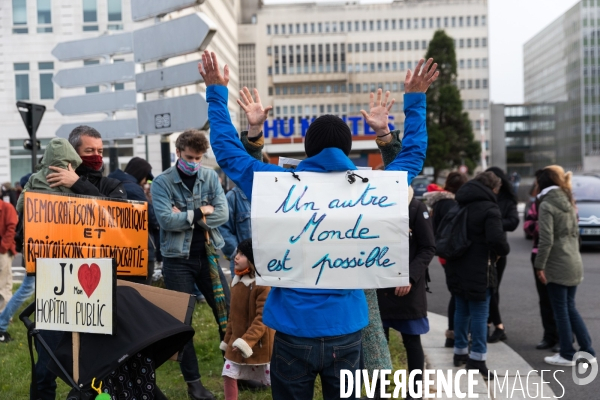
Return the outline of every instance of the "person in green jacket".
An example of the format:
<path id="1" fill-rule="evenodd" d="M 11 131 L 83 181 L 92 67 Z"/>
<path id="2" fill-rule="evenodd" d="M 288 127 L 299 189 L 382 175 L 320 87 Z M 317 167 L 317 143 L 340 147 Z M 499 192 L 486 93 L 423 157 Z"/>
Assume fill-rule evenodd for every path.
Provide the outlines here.
<path id="1" fill-rule="evenodd" d="M 555 165 L 536 171 L 536 179 L 540 192 L 538 196 L 540 200 L 538 221 L 539 233 L 539 245 L 534 267 L 540 281 L 547 285 L 548 293 L 557 325 L 561 352 L 545 358 L 545 363 L 562 366 L 574 366 L 577 360 L 574 358 L 576 351 L 573 346 L 572 339 L 574 333 L 581 351 L 589 353 L 593 358 L 592 362 L 597 362 L 589 333 L 583 320 L 575 306 L 575 298 L 577 287 L 583 280 L 583 264 L 579 249 L 579 230 L 575 204 L 571 189 L 571 172 L 566 173 L 562 167 Z"/>

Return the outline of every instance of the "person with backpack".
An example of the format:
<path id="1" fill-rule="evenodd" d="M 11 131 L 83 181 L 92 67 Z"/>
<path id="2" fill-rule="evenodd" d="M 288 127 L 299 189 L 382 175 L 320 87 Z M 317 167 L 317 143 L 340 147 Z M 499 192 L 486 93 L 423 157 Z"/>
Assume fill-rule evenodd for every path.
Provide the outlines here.
<path id="1" fill-rule="evenodd" d="M 486 170 L 493 173 L 503 182 L 497 197 L 498 205 L 501 211 L 503 230 L 506 232 L 513 232 L 518 226 L 520 221 L 517 209 L 517 197 L 510 182 L 506 176 L 503 170 L 497 167 L 491 167 Z M 494 332 L 488 336 L 488 343 L 495 343 L 507 340 L 505 329 L 499 310 L 499 288 L 507 262 L 507 257 L 503 256 L 498 259 L 496 266 L 498 281 L 498 288 L 494 293 L 490 301 L 490 310 L 488 320 L 488 331 L 492 323 L 495 328 Z"/>
<path id="2" fill-rule="evenodd" d="M 575 366 L 574 357 L 576 353 L 573 344 L 573 336 L 575 336 L 582 352 L 588 352 L 593 358 L 590 362 L 597 362 L 590 335 L 584 322 L 575 305 L 575 298 L 577 287 L 583 280 L 583 264 L 579 248 L 579 229 L 576 209 L 571 187 L 571 172 L 566 173 L 562 167 L 553 165 L 537 171 L 535 175 L 539 190 L 538 227 L 539 233 L 538 252 L 534 265 L 537 277 L 546 286 L 556 322 L 560 345 L 560 352 L 544 359 L 546 363 L 559 366 Z"/>
<path id="3" fill-rule="evenodd" d="M 478 370 L 487 380 L 488 370 L 486 365 L 487 353 L 487 322 L 489 311 L 489 301 L 497 285 L 497 280 L 495 264 L 499 257 L 509 254 L 509 247 L 502 225 L 502 219 L 496 196 L 500 189 L 501 181 L 493 172 L 483 172 L 461 187 L 456 194 L 457 206 L 450 210 L 443 219 L 436 235 L 436 245 L 439 255 L 447 259 L 445 269 L 448 288 L 455 297 L 456 305 L 454 324 L 455 339 L 454 352 L 454 365 L 459 366 L 466 363 L 466 369 Z M 469 353 L 469 332 L 471 335 L 472 345 Z"/>
<path id="4" fill-rule="evenodd" d="M 463 172 L 454 171 L 447 175 L 443 191 L 438 191 L 428 192 L 424 194 L 424 198 L 431 210 L 431 220 L 434 236 L 443 218 L 447 213 L 451 209 L 456 205 L 455 195 L 460 188 L 468 181 L 468 177 Z M 455 302 L 454 296 L 451 295 L 448 306 L 448 328 L 445 333 L 445 342 L 444 347 L 450 348 L 454 348 L 454 324 Z M 446 260 L 439 256 L 440 265 L 445 266 Z"/>

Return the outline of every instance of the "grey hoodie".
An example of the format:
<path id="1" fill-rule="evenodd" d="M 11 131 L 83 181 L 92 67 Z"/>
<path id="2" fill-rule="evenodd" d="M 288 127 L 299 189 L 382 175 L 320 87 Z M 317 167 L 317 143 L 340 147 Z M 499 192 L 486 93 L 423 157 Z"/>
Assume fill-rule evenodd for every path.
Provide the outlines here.
<path id="1" fill-rule="evenodd" d="M 583 281 L 583 266 L 579 248 L 579 229 L 575 207 L 570 202 L 567 195 L 562 189 L 555 187 L 541 197 L 538 222 L 539 230 L 539 246 L 534 268 L 545 271 L 547 282 L 568 286 L 575 286 Z"/>
<path id="2" fill-rule="evenodd" d="M 46 176 L 50 173 L 55 172 L 48 168 L 51 166 L 58 167 L 63 169 L 67 169 L 69 163 L 74 171 L 82 162 L 80 157 L 70 143 L 66 139 L 58 138 L 54 138 L 48 144 L 46 148 L 41 162 L 36 173 L 32 174 L 22 192 L 29 190 L 34 190 L 65 193 L 73 193 L 69 188 L 62 186 L 51 188 L 47 181 Z M 20 213 L 23 209 L 24 196 L 20 196 L 17 205 L 17 211 Z"/>

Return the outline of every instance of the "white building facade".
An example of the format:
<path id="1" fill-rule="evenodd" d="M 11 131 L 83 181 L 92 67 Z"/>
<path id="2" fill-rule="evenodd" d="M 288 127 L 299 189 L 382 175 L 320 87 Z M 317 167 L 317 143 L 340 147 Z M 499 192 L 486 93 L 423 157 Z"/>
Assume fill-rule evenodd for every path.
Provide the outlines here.
<path id="1" fill-rule="evenodd" d="M 54 109 L 54 104 L 62 97 L 107 91 L 135 89 L 135 82 L 73 89 L 61 89 L 51 80 L 58 70 L 108 62 L 133 61 L 133 54 L 105 58 L 61 63 L 53 57 L 51 52 L 58 43 L 130 31 L 153 24 L 153 19 L 133 23 L 131 16 L 131 0 L 7 0 L 0 3 L 0 106 L 3 111 L 0 115 L 0 183 L 18 181 L 21 176 L 31 172 L 31 151 L 23 149 L 23 141 L 29 137 L 16 107 L 17 100 L 46 105 L 46 112 L 37 133 L 42 146 L 41 154 L 46 143 L 51 139 L 62 124 L 98 121 L 108 117 L 104 114 L 91 114 L 80 116 L 64 116 Z M 231 66 L 230 107 L 233 115 L 237 115 L 238 70 L 237 18 L 241 0 L 212 0 L 190 8 L 163 16 L 162 20 L 174 18 L 193 12 L 204 12 L 215 24 L 218 30 L 207 49 L 217 52 Z M 153 165 L 155 174 L 161 172 L 160 134 L 132 139 L 115 140 L 119 155 L 119 165 L 123 168 L 132 157 L 137 156 L 146 159 Z M 167 91 L 164 95 L 168 97 L 204 91 L 204 84 L 196 84 Z M 165 66 L 201 58 L 199 52 L 167 60 Z M 135 111 L 118 111 L 116 118 L 135 118 Z M 146 95 L 138 94 L 138 101 L 157 99 L 158 93 L 151 93 Z M 156 68 L 157 63 L 136 66 L 137 72 Z M 108 170 L 108 140 L 105 144 L 105 163 Z M 171 143 L 176 138 L 175 134 L 170 137 Z"/>
<path id="2" fill-rule="evenodd" d="M 266 150 L 272 155 L 299 155 L 303 153 L 302 137 L 311 119 L 323 114 L 335 114 L 346 119 L 354 135 L 353 158 L 357 165 L 371 165 L 376 158 L 369 159 L 369 151 L 375 149 L 372 133 L 365 126 L 360 113 L 361 109 L 368 110 L 369 94 L 380 88 L 391 91 L 396 103 L 392 110 L 393 123 L 398 130 L 403 128 L 403 102 L 404 82 L 407 70 L 414 70 L 419 59 L 425 56 L 429 43 L 436 30 L 442 29 L 455 40 L 458 69 L 457 82 L 465 108 L 472 122 L 476 138 L 480 139 L 481 128 L 485 131 L 484 148 L 489 149 L 489 57 L 487 16 L 488 10 L 487 0 L 446 0 L 396 1 L 385 4 L 361 4 L 354 2 L 331 4 L 316 3 L 268 5 L 256 0 L 243 2 L 239 32 L 240 64 L 240 86 L 257 87 L 264 105 L 273 105 L 273 119 L 267 122 L 265 133 L 267 140 Z M 246 126 L 245 116 L 240 113 L 240 125 Z"/>

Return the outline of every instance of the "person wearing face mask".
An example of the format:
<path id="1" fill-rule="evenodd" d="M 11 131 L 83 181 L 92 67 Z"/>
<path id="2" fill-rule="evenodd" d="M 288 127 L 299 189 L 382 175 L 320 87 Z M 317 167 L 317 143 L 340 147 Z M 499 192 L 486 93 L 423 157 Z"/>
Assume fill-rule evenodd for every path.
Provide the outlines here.
<path id="1" fill-rule="evenodd" d="M 161 229 L 161 251 L 163 258 L 163 273 L 167 289 L 193 294 L 195 284 L 201 290 L 219 325 L 219 305 L 214 294 L 210 273 L 210 267 L 205 247 L 207 236 L 216 249 L 221 249 L 224 245 L 224 240 L 217 228 L 228 221 L 229 213 L 227 201 L 216 172 L 209 168 L 201 168 L 201 160 L 210 146 L 204 134 L 196 130 L 187 130 L 180 135 L 176 142 L 176 154 L 178 158 L 176 166 L 170 168 L 154 179 L 151 188 L 154 210 Z M 191 340 L 182 351 L 181 371 L 188 386 L 188 394 L 191 400 L 214 399 L 214 395 L 201 384 L 197 358 Z M 229 288 L 223 272 L 218 268 L 222 289 L 224 293 L 227 313 L 229 309 Z M 224 331 L 218 330 L 223 341 Z"/>
<path id="2" fill-rule="evenodd" d="M 76 194 L 98 197 L 106 197 L 120 199 L 127 199 L 126 191 L 120 181 L 103 176 L 103 147 L 102 138 L 99 132 L 95 128 L 83 125 L 75 128 L 70 134 L 68 140 L 82 160 L 82 164 L 75 169 L 69 164 L 66 169 L 50 166 L 49 169 L 54 172 L 47 175 L 47 180 L 51 188 L 62 186 L 69 189 Z"/>

